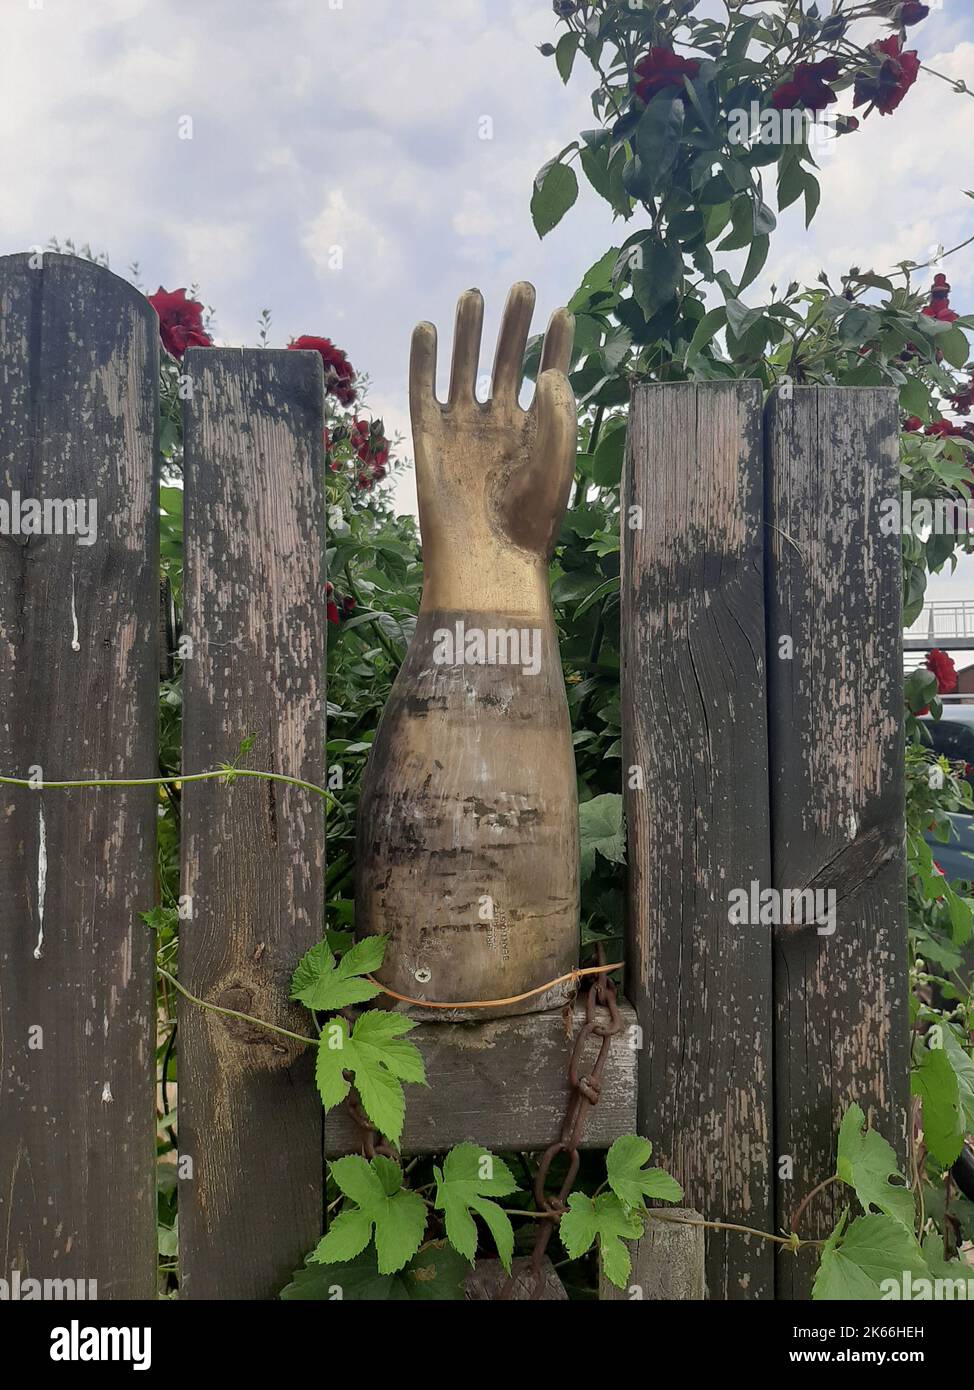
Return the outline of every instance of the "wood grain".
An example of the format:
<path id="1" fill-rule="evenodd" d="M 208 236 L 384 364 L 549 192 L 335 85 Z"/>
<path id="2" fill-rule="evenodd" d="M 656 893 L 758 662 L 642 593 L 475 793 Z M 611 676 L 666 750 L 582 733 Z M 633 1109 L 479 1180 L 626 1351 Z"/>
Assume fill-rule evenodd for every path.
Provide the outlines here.
<path id="1" fill-rule="evenodd" d="M 193 642 L 193 656 L 184 663 L 184 770 L 204 770 L 236 756 L 243 738 L 255 737 L 244 765 L 324 783 L 323 381 L 319 357 L 291 351 L 208 349 L 189 352 L 184 365 L 193 382 L 193 399 L 185 404 L 186 560 L 184 634 Z M 179 1134 L 181 1155 L 192 1159 L 193 1177 L 180 1182 L 181 1294 L 190 1298 L 273 1298 L 319 1237 L 322 1217 L 321 1111 L 313 1080 L 313 1054 L 299 1045 L 181 1001 L 179 1021 Z M 317 795 L 272 781 L 186 784 L 183 793 L 183 889 L 193 907 L 180 932 L 180 977 L 191 991 L 212 1002 L 306 1033 L 308 1016 L 288 999 L 291 975 L 298 958 L 323 935 L 323 803 Z"/>
<path id="2" fill-rule="evenodd" d="M 154 904 L 156 789 L 27 791 L 0 787 L 0 1276 L 95 1280 L 100 1299 L 152 1298 L 155 1291 L 155 1173 L 153 936 L 138 915 Z M 98 529 L 90 546 L 72 534 L 0 535 L 0 772 L 24 778 L 37 765 L 46 779 L 156 776 L 158 562 L 155 499 L 158 404 L 158 320 L 142 295 L 106 270 L 70 256 L 47 255 L 40 269 L 19 255 L 0 258 L 0 499 L 95 499 Z"/>
<path id="3" fill-rule="evenodd" d="M 816 887 L 836 894 L 835 932 L 822 935 L 814 924 L 777 930 L 775 955 L 776 1155 L 793 1163 L 793 1173 L 778 1182 L 779 1223 L 786 1224 L 805 1193 L 835 1170 L 836 1133 L 845 1108 L 855 1100 L 905 1161 L 908 1090 L 908 980 L 905 908 L 900 539 L 879 531 L 882 499 L 899 497 L 897 400 L 895 390 L 808 387 L 770 401 L 767 416 L 769 692 L 774 880 L 776 888 Z M 807 1298 L 815 1260 L 780 1257 L 778 1297 Z M 824 1238 L 835 1224 L 841 1195 L 831 1189 L 816 1199 L 803 1219 L 803 1236 Z M 781 637 L 792 638 L 793 659 L 775 655 Z"/>
<path id="4" fill-rule="evenodd" d="M 650 1211 L 643 1236 L 629 1244 L 632 1266 L 625 1288 L 621 1289 L 607 1279 L 600 1264 L 599 1301 L 699 1301 L 706 1297 L 705 1274 L 705 1228 L 701 1224 L 701 1214 L 690 1209 L 668 1207 L 660 1216 Z"/>
<path id="5" fill-rule="evenodd" d="M 639 1132 L 654 1141 L 657 1161 L 682 1183 L 688 1202 L 711 1218 L 772 1230 L 771 1117 L 771 928 L 730 924 L 728 893 L 757 879 L 767 884 L 770 868 L 763 581 L 761 410 L 758 382 L 640 385 L 633 393 L 623 495 L 622 694 L 629 874 L 627 989 L 643 1030 L 639 1087 Z M 773 1297 L 773 1263 L 767 1244 L 715 1231 L 708 1243 L 708 1290 L 713 1299 L 761 1299 Z"/>
<path id="6" fill-rule="evenodd" d="M 464 1141 L 486 1144 L 494 1150 L 542 1150 L 558 1139 L 569 1096 L 567 1073 L 572 1041 L 584 1022 L 584 1005 L 573 1009 L 571 1028 L 567 1030 L 563 1011 L 508 1017 L 477 1024 L 422 1023 L 408 1035 L 423 1055 L 430 1087 L 407 1086 L 402 1152 L 408 1154 L 440 1153 Z M 623 1027 L 609 1049 L 600 1102 L 589 1110 L 582 1148 L 607 1148 L 618 1136 L 634 1132 L 636 1119 L 636 1052 L 633 1046 L 635 1014 L 629 1005 L 619 1004 Z M 343 1107 L 328 1115 L 325 1126 L 326 1153 L 329 1158 L 360 1150 L 360 1133 Z M 591 1039 L 581 1065 L 591 1065 L 597 1054 L 597 1039 Z M 596 1010 L 599 1017 L 608 1019 L 606 1011 Z"/>

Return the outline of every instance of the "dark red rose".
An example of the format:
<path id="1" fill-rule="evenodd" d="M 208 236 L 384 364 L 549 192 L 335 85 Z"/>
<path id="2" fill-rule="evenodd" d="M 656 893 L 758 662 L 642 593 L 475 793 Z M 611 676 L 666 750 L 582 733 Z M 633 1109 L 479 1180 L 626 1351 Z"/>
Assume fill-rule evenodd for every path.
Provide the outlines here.
<path id="1" fill-rule="evenodd" d="M 906 0 L 899 13 L 899 19 L 905 28 L 919 23 L 929 16 L 930 10 L 929 6 L 917 0 Z"/>
<path id="2" fill-rule="evenodd" d="M 925 434 L 932 437 L 940 437 L 944 438 L 963 433 L 962 429 L 946 419 L 940 419 L 927 426 L 925 430 Z"/>
<path id="3" fill-rule="evenodd" d="M 943 694 L 951 694 L 956 692 L 958 683 L 957 671 L 954 662 L 946 652 L 938 649 L 934 649 L 929 652 L 926 662 L 927 669 L 934 673 L 937 679 L 938 693 Z"/>
<path id="4" fill-rule="evenodd" d="M 662 90 L 671 87 L 683 88 L 683 77 L 694 78 L 700 73 L 701 60 L 685 58 L 664 47 L 653 47 L 636 63 L 635 70 L 638 79 L 635 83 L 635 91 L 639 98 L 647 103 Z"/>
<path id="5" fill-rule="evenodd" d="M 180 360 L 188 347 L 213 345 L 210 336 L 204 331 L 202 323 L 203 306 L 197 302 L 186 298 L 186 292 L 184 288 L 169 293 L 161 287 L 147 299 L 158 315 L 160 323 L 160 335 L 164 348 L 174 357 Z"/>
<path id="6" fill-rule="evenodd" d="M 918 52 L 914 50 L 905 51 L 898 34 L 872 44 L 870 50 L 877 60 L 857 75 L 854 90 L 854 108 L 868 103 L 867 116 L 874 107 L 882 114 L 891 114 L 902 102 L 907 92 L 917 80 L 920 64 Z"/>
<path id="7" fill-rule="evenodd" d="M 950 295 L 951 287 L 943 273 L 939 273 L 935 276 L 931 290 L 930 303 L 921 310 L 923 315 L 943 322 L 954 323 L 960 316 L 950 308 Z M 937 360 L 943 360 L 941 355 Z"/>
<path id="8" fill-rule="evenodd" d="M 919 416 L 912 415 L 904 422 L 903 429 L 906 432 L 918 432 L 922 427 L 922 421 Z"/>
<path id="9" fill-rule="evenodd" d="M 288 344 L 289 349 L 317 351 L 321 355 L 325 371 L 325 390 L 336 397 L 342 405 L 349 406 L 355 401 L 356 393 L 353 384 L 355 377 L 355 372 L 345 353 L 334 345 L 330 339 L 307 335 L 303 335 Z"/>
<path id="10" fill-rule="evenodd" d="M 328 600 L 327 605 L 327 618 L 328 622 L 336 624 L 340 623 L 340 613 L 338 608 L 333 600 Z"/>
<path id="11" fill-rule="evenodd" d="M 923 315 L 943 322 L 951 323 L 956 322 L 959 316 L 956 312 L 950 309 L 949 305 L 934 303 L 924 307 L 922 311 Z"/>
<path id="12" fill-rule="evenodd" d="M 798 63 L 790 80 L 779 85 L 773 92 L 771 98 L 771 106 L 780 110 L 802 108 L 816 113 L 838 100 L 837 95 L 828 83 L 839 78 L 840 67 L 837 59 L 830 58 L 817 63 Z"/>
<path id="13" fill-rule="evenodd" d="M 974 403 L 974 376 L 972 376 L 971 383 L 960 391 L 948 397 L 957 413 L 963 416 L 969 415 Z"/>

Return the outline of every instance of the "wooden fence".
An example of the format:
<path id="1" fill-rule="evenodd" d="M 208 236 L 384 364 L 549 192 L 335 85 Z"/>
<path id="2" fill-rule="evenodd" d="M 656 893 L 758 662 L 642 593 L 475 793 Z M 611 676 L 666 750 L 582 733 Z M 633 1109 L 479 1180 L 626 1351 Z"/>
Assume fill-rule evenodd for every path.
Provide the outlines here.
<path id="1" fill-rule="evenodd" d="M 879 534 L 878 505 L 898 489 L 896 395 L 890 391 L 798 388 L 763 407 L 754 381 L 638 387 L 633 397 L 623 498 L 623 773 L 628 823 L 627 1046 L 614 1046 L 604 1101 L 593 1110 L 585 1143 L 603 1148 L 638 1125 L 705 1216 L 774 1231 L 833 1165 L 836 1127 L 846 1103 L 856 1099 L 904 1158 L 908 1091 L 898 538 Z M 64 535 L 0 535 L 0 774 L 45 779 L 157 775 L 158 322 L 144 298 L 106 270 L 66 256 L 0 258 L 0 498 L 96 499 L 97 544 Z M 155 1033 L 152 935 L 138 915 L 154 902 L 155 789 L 48 791 L 0 789 L 0 1275 L 97 1279 L 101 1298 L 152 1298 L 155 1287 Z M 304 352 L 204 349 L 187 353 L 185 418 L 184 771 L 212 768 L 253 734 L 255 765 L 318 784 L 324 782 L 323 403 L 320 359 Z M 355 1126 L 338 1114 L 323 1125 L 308 1054 L 187 1003 L 179 1015 L 180 1260 L 182 1297 L 273 1298 L 323 1230 L 323 1157 L 356 1147 Z M 204 999 L 300 1029 L 287 989 L 295 960 L 322 935 L 325 833 L 318 801 L 301 789 L 257 782 L 183 784 L 181 982 Z M 497 1149 L 541 1149 L 556 1137 L 567 1094 L 565 1030 L 559 1013 L 467 1025 L 422 1024 L 412 1036 L 425 1054 L 432 1087 L 410 1094 L 403 1152 L 431 1152 L 467 1138 Z M 807 1297 L 812 1263 L 782 1255 L 777 1270 L 768 1243 L 711 1232 L 706 1277 L 711 1299 Z M 731 918 L 732 893 L 760 888 L 834 891 L 835 919 L 792 926 Z M 827 1194 L 808 1211 L 809 1231 L 826 1234 L 835 1214 Z"/>

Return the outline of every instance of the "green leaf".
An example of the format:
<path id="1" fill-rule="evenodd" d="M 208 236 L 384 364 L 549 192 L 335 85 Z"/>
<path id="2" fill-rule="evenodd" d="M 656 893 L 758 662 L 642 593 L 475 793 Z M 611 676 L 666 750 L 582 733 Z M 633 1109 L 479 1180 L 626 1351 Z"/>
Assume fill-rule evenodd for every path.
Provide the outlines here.
<path id="1" fill-rule="evenodd" d="M 481 1216 L 491 1231 L 503 1266 L 510 1274 L 514 1243 L 513 1229 L 507 1214 L 498 1205 L 488 1199 L 492 1196 L 506 1196 L 518 1190 L 518 1186 L 505 1162 L 472 1142 L 454 1147 L 446 1157 L 442 1170 L 433 1166 L 437 1186 L 434 1208 L 444 1212 L 446 1235 L 452 1246 L 469 1261 L 474 1262 L 477 1244 L 477 1233 L 472 1211 Z"/>
<path id="2" fill-rule="evenodd" d="M 643 1205 L 646 1198 L 659 1199 L 674 1202 L 682 1198 L 683 1192 L 679 1183 L 661 1168 L 645 1168 L 653 1151 L 650 1140 L 634 1135 L 626 1135 L 616 1140 L 609 1150 L 606 1159 L 606 1170 L 609 1186 L 626 1208 L 637 1208 Z"/>
<path id="3" fill-rule="evenodd" d="M 805 187 L 805 172 L 797 157 L 793 155 L 787 160 L 783 160 L 779 168 L 777 186 L 778 206 L 779 212 L 784 210 L 795 202 L 801 197 Z"/>
<path id="4" fill-rule="evenodd" d="M 777 227 L 777 220 L 772 211 L 763 201 L 760 196 L 755 195 L 753 209 L 753 232 L 756 237 L 768 235 Z"/>
<path id="5" fill-rule="evenodd" d="M 577 177 L 570 167 L 555 161 L 545 166 L 536 177 L 531 203 L 532 218 L 539 237 L 543 237 L 555 227 L 577 199 L 578 193 Z"/>
<path id="6" fill-rule="evenodd" d="M 672 168 L 680 149 L 680 142 L 684 124 L 685 110 L 683 99 L 665 91 L 658 94 L 649 104 L 640 119 L 632 140 L 633 148 L 643 167 L 651 176 L 655 187 Z"/>
<path id="7" fill-rule="evenodd" d="M 964 1046 L 959 1042 L 950 1027 L 943 1025 L 942 1032 L 943 1049 L 947 1056 L 957 1079 L 959 1100 L 963 1114 L 965 1130 L 967 1134 L 974 1134 L 974 1062 Z"/>
<path id="8" fill-rule="evenodd" d="M 728 327 L 735 337 L 740 338 L 763 316 L 760 308 L 750 309 L 739 300 L 735 298 L 729 298 L 726 303 L 726 310 Z"/>
<path id="9" fill-rule="evenodd" d="M 740 194 L 733 203 L 731 217 L 731 230 L 717 248 L 718 252 L 737 250 L 749 245 L 754 237 L 753 214 L 751 199 L 745 194 Z"/>
<path id="10" fill-rule="evenodd" d="M 768 235 L 758 235 L 752 242 L 742 276 L 737 288 L 738 295 L 754 281 L 763 269 L 768 257 L 770 246 L 770 239 Z"/>
<path id="11" fill-rule="evenodd" d="M 461 1301 L 463 1296 L 464 1283 L 469 1272 L 467 1265 L 443 1240 L 429 1242 L 396 1274 L 379 1274 L 376 1253 L 371 1246 L 351 1262 L 324 1266 L 310 1261 L 293 1275 L 291 1281 L 279 1296 L 282 1300 L 341 1301 Z"/>
<path id="12" fill-rule="evenodd" d="M 925 1143 L 930 1152 L 939 1163 L 946 1167 L 954 1163 L 959 1156 L 964 1143 L 965 1129 L 958 1076 L 944 1047 L 922 1047 L 919 1062 L 912 1072 L 911 1085 L 913 1093 L 922 1096 L 922 1123 Z"/>
<path id="13" fill-rule="evenodd" d="M 311 1262 L 332 1263 L 346 1262 L 362 1251 L 374 1232 L 379 1274 L 389 1274 L 403 1268 L 419 1249 L 426 1226 L 426 1205 L 418 1194 L 402 1187 L 402 1174 L 398 1164 L 382 1156 L 375 1156 L 370 1163 L 360 1156 L 352 1155 L 331 1162 L 331 1176 L 351 1204 L 345 1206 L 309 1258 Z"/>
<path id="14" fill-rule="evenodd" d="M 821 189 L 818 180 L 811 174 L 806 172 L 805 183 L 805 218 L 806 228 L 808 228 L 816 213 L 821 199 Z"/>
<path id="15" fill-rule="evenodd" d="M 895 1218 L 885 1215 L 867 1215 L 854 1221 L 846 1234 L 842 1234 L 847 1216 L 845 1212 L 825 1246 L 813 1288 L 812 1299 L 818 1301 L 850 1300 L 871 1301 L 883 1299 L 883 1280 L 894 1279 L 900 1287 L 905 1273 L 925 1278 L 926 1268 L 916 1238 Z"/>
<path id="16" fill-rule="evenodd" d="M 615 793 L 607 793 L 581 803 L 579 809 L 581 875 L 584 880 L 594 871 L 597 853 L 612 863 L 625 863 L 625 840 L 622 796 Z"/>
<path id="17" fill-rule="evenodd" d="M 376 970 L 382 963 L 387 938 L 380 936 L 371 936 L 363 939 L 336 961 L 326 941 L 319 943 L 304 956 L 296 968 L 292 980 L 291 997 L 314 1011 L 335 1011 L 373 998 L 382 991 L 379 987 L 361 978 L 363 972 Z"/>
<path id="18" fill-rule="evenodd" d="M 580 35 L 576 32 L 572 31 L 563 35 L 558 42 L 555 52 L 555 58 L 556 66 L 564 84 L 568 82 L 571 74 L 580 39 Z"/>
<path id="19" fill-rule="evenodd" d="M 718 332 L 727 324 L 727 311 L 722 305 L 707 312 L 700 320 L 696 326 L 685 357 L 685 365 L 689 364 L 713 339 Z"/>
<path id="20" fill-rule="evenodd" d="M 620 483 L 625 454 L 627 432 L 626 427 L 626 420 L 622 419 L 603 432 L 595 451 L 592 470 L 593 482 L 602 487 L 617 487 Z"/>
<path id="21" fill-rule="evenodd" d="M 865 1116 L 858 1104 L 851 1104 L 843 1117 L 839 1131 L 837 1168 L 838 1176 L 854 1190 L 867 1215 L 873 1207 L 897 1220 L 912 1234 L 916 1216 L 915 1200 L 912 1191 L 903 1185 L 895 1153 L 890 1144 L 876 1131 L 865 1127 Z M 894 1185 L 890 1179 L 901 1178 L 900 1185 Z"/>
<path id="22" fill-rule="evenodd" d="M 416 1026 L 415 1021 L 390 1011 L 372 1010 L 358 1018 L 351 1033 L 344 1017 L 333 1018 L 324 1027 L 319 1041 L 316 1062 L 316 1080 L 324 1108 L 330 1110 L 348 1095 L 351 1083 L 344 1073 L 351 1073 L 365 1112 L 372 1123 L 396 1145 L 401 1137 L 405 1104 L 401 1081 L 426 1085 L 425 1069 L 422 1056 L 414 1045 L 401 1039 L 401 1035 Z"/>
<path id="23" fill-rule="evenodd" d="M 622 1242 L 626 1239 L 637 1239 L 643 1234 L 643 1221 L 636 1212 L 627 1210 L 613 1192 L 602 1193 L 595 1199 L 577 1192 L 570 1195 L 568 1208 L 561 1217 L 559 1228 L 560 1238 L 570 1258 L 575 1260 L 587 1252 L 598 1237 L 602 1266 L 607 1278 L 617 1287 L 624 1288 L 631 1268 L 629 1250 Z"/>
<path id="24" fill-rule="evenodd" d="M 684 265 L 682 251 L 657 240 L 650 244 L 643 269 L 633 271 L 630 278 L 635 299 L 648 319 L 676 297 L 682 282 Z"/>
<path id="25" fill-rule="evenodd" d="M 953 324 L 949 330 L 938 338 L 937 345 L 943 353 L 946 361 L 952 366 L 958 369 L 962 369 L 966 366 L 970 352 L 970 344 L 965 332 Z"/>
<path id="26" fill-rule="evenodd" d="M 916 377 L 911 377 L 903 385 L 900 390 L 900 407 L 909 414 L 918 416 L 925 421 L 930 421 L 930 399 L 929 390 L 922 380 Z"/>

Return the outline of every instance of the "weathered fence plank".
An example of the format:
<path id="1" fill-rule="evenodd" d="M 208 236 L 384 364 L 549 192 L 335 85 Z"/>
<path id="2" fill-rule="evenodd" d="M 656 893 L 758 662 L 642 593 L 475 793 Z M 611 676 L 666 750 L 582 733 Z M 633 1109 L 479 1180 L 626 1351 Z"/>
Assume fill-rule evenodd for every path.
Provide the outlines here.
<path id="1" fill-rule="evenodd" d="M 483 1143 L 500 1150 L 536 1150 L 546 1148 L 559 1137 L 570 1093 L 567 1072 L 573 1042 L 585 1020 L 584 1004 L 575 1005 L 570 1033 L 561 1010 L 494 1020 L 479 1024 L 422 1023 L 408 1037 L 422 1052 L 431 1087 L 407 1086 L 406 1117 L 401 1146 L 405 1154 L 442 1152 L 464 1141 Z M 619 1006 L 623 1027 L 608 1054 L 600 1102 L 589 1110 L 581 1148 L 608 1148 L 617 1137 L 634 1132 L 636 1125 L 636 1054 L 631 1045 L 636 1013 L 623 1001 Z M 331 1157 L 360 1150 L 361 1133 L 344 1107 L 330 1113 L 325 1123 L 326 1154 Z M 599 1040 L 592 1039 L 582 1059 L 582 1070 L 594 1063 Z M 608 1018 L 607 1011 L 596 1010 L 600 1018 Z"/>
<path id="2" fill-rule="evenodd" d="M 811 888 L 835 892 L 835 920 L 810 924 L 776 927 L 775 974 L 776 1140 L 779 1224 L 787 1225 L 804 1194 L 835 1170 L 835 1137 L 844 1108 L 855 1100 L 905 1161 L 908 1093 L 908 969 L 906 952 L 902 727 L 901 568 L 899 535 L 880 533 L 880 502 L 899 496 L 897 400 L 895 390 L 808 387 L 771 399 L 767 418 L 769 707 L 774 885 L 778 890 Z M 783 1255 L 779 1264 L 779 1297 L 807 1297 L 814 1261 Z M 826 1237 L 835 1223 L 839 1198 L 831 1188 L 815 1199 L 803 1218 L 803 1236 Z"/>
<path id="3" fill-rule="evenodd" d="M 713 1218 L 772 1229 L 771 1122 L 771 928 L 729 922 L 729 892 L 768 878 L 770 868 L 763 581 L 761 403 L 757 381 L 640 386 L 633 392 L 623 498 L 622 707 L 629 873 L 627 989 L 643 1030 L 639 1095 L 639 1130 L 655 1143 L 660 1162 L 682 1182 L 688 1203 Z M 712 1231 L 708 1246 L 708 1288 L 711 1299 L 770 1298 L 773 1292 L 773 1264 L 768 1244 Z"/>
<path id="4" fill-rule="evenodd" d="M 105 269 L 69 256 L 0 258 L 0 505 L 23 515 L 17 501 L 86 502 L 75 514 L 92 543 L 76 534 L 0 534 L 0 772 L 23 777 L 36 768 L 45 779 L 156 776 L 158 570 L 155 492 L 159 323 L 143 296 Z M 154 902 L 156 790 L 23 790 L 0 787 L 0 1277 L 94 1280 L 98 1298 L 152 1298 L 155 1291 L 155 1167 L 153 938 L 138 916 Z"/>
<path id="5" fill-rule="evenodd" d="M 687 1208 L 668 1208 L 664 1213 L 649 1212 L 643 1236 L 629 1244 L 632 1265 L 625 1289 L 620 1289 L 607 1278 L 600 1262 L 599 1301 L 691 1301 L 705 1299 L 705 1233 L 700 1213 Z"/>
<path id="6" fill-rule="evenodd" d="M 185 634 L 193 643 L 184 670 L 184 770 L 205 770 L 235 756 L 243 739 L 255 738 L 246 765 L 324 784 L 323 384 L 320 358 L 287 351 L 209 349 L 187 353 L 185 369 L 194 386 L 185 410 L 186 500 Z M 193 1298 L 274 1297 L 320 1235 L 322 1216 L 322 1131 L 310 1049 L 181 1001 L 179 1029 L 179 1133 L 181 1157 L 192 1159 L 192 1177 L 180 1181 L 181 1294 Z M 190 990 L 208 1001 L 308 1033 L 308 1017 L 287 999 L 295 961 L 323 935 L 323 801 L 313 793 L 272 781 L 186 784 L 183 793 L 183 890 L 191 907 L 180 933 L 180 978 Z"/>

